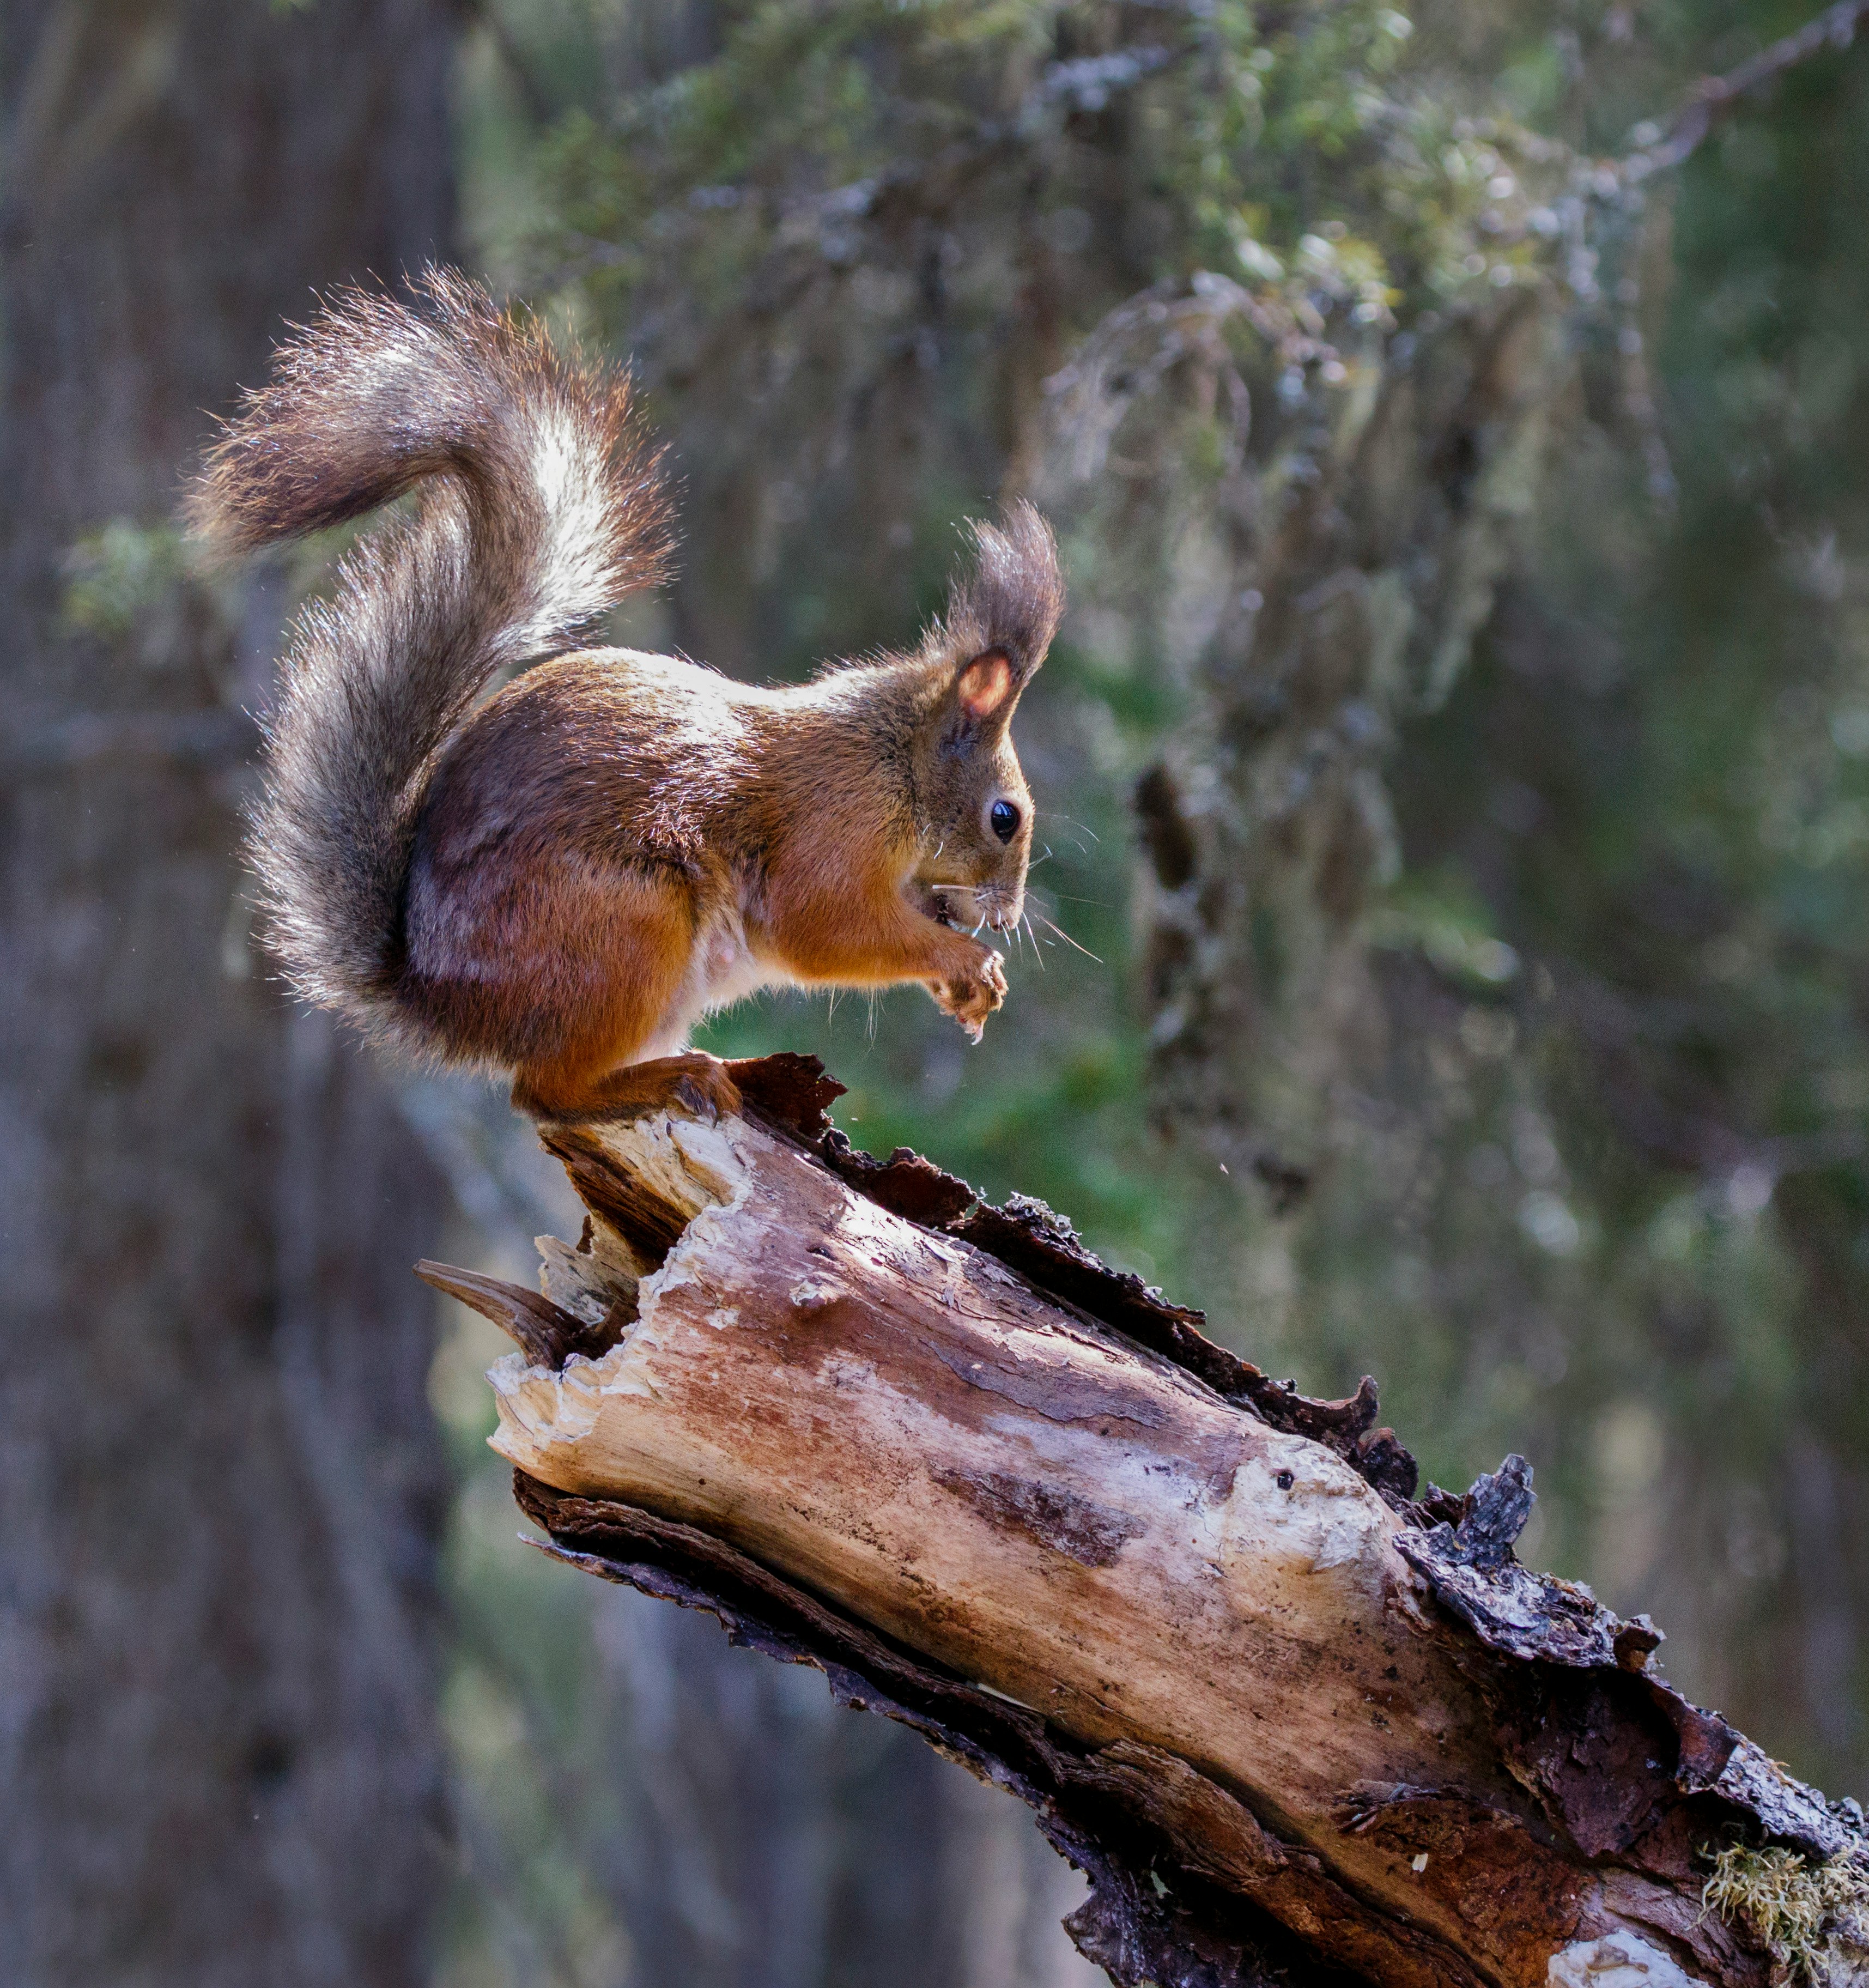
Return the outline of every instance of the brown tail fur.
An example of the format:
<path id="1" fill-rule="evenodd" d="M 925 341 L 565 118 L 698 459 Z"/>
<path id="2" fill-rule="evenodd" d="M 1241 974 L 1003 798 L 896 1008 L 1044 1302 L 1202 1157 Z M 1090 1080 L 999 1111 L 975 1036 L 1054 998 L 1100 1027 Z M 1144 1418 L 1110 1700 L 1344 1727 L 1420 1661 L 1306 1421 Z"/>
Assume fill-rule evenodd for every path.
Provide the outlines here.
<path id="1" fill-rule="evenodd" d="M 380 1034 L 400 1034 L 394 996 L 401 962 L 403 906 L 416 816 L 434 756 L 495 673 L 555 647 L 630 590 L 661 578 L 671 549 L 670 516 L 656 478 L 657 459 L 636 431 L 627 377 L 555 353 L 537 329 L 502 313 L 485 291 L 452 273 L 431 270 L 415 283 L 414 306 L 361 291 L 341 296 L 280 353 L 272 385 L 252 395 L 210 455 L 188 505 L 194 529 L 217 549 L 235 553 L 336 525 L 419 489 L 417 509 L 356 547 L 340 565 L 333 597 L 308 608 L 298 627 L 267 735 L 264 788 L 253 813 L 249 850 L 262 886 L 272 943 L 299 991 Z"/>

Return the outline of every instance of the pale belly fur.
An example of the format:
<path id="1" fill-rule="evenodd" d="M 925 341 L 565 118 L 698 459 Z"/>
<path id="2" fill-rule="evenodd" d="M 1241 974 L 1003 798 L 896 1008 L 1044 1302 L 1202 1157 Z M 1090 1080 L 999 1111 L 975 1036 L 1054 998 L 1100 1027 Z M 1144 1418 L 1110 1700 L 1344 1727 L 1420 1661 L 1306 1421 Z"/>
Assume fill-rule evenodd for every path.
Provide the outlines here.
<path id="1" fill-rule="evenodd" d="M 769 987 L 793 984 L 794 977 L 775 962 L 756 958 L 748 948 L 742 911 L 736 906 L 722 913 L 702 932 L 691 955 L 688 973 L 673 1002 L 636 1057 L 640 1062 L 674 1054 L 686 1048 L 690 1032 L 703 1017 Z"/>

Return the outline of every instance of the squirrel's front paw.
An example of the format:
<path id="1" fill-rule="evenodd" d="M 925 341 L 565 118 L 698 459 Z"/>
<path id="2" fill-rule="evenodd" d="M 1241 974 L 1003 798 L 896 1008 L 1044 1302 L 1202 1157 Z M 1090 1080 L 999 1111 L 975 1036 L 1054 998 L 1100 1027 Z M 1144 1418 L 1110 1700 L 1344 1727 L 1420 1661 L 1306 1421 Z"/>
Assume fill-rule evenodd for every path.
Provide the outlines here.
<path id="1" fill-rule="evenodd" d="M 981 1040 L 985 1018 L 1001 1006 L 1009 989 L 999 955 L 982 946 L 978 962 L 965 973 L 929 983 L 938 1006 L 961 1022 L 974 1043 Z"/>

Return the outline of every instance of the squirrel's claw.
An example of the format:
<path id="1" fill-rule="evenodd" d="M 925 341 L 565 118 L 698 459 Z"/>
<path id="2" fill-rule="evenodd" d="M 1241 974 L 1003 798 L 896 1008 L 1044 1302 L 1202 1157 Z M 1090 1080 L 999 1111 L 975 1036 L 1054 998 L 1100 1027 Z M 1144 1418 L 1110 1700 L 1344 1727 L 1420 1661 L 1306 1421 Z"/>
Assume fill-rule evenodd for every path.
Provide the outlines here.
<path id="1" fill-rule="evenodd" d="M 936 1004 L 960 1022 L 972 1042 L 977 1044 L 982 1039 L 986 1017 L 1002 1006 L 1009 989 L 1000 956 L 992 949 L 981 947 L 981 959 L 970 973 L 929 983 Z"/>

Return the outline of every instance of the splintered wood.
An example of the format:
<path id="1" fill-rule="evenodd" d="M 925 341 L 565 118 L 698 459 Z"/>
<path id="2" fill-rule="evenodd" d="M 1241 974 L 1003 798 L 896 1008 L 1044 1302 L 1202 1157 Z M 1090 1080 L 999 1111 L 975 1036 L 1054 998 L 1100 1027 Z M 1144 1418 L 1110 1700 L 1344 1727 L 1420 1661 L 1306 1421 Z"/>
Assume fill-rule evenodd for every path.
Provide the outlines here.
<path id="1" fill-rule="evenodd" d="M 509 1326 L 522 1347 L 495 1367 L 499 1449 L 518 1467 L 526 1506 L 582 1565 L 716 1611 L 745 1638 L 826 1667 L 842 1696 L 912 1720 L 980 1772 L 1022 1793 L 1098 1888 L 1073 1932 L 1118 1982 L 1262 1983 L 1293 1969 L 1387 1984 L 1767 1983 L 1772 1964 L 1755 1928 L 1702 1909 L 1706 1841 L 1779 1841 L 1819 1860 L 1861 1849 L 1854 1826 L 1646 1670 L 1658 1635 L 1512 1561 L 1509 1543 L 1529 1505 L 1521 1466 L 1460 1499 L 1414 1500 L 1413 1466 L 1375 1417 L 1373 1391 L 1343 1405 L 1305 1402 L 1198 1336 L 1191 1318 L 1099 1266 L 1036 1204 L 995 1210 L 910 1155 L 881 1164 L 853 1153 L 820 1113 L 834 1088 L 797 1058 L 735 1067 L 746 1102 L 718 1119 L 671 1079 L 667 1104 L 629 1122 L 545 1129 L 591 1212 L 578 1245 L 544 1240 L 543 1297 L 432 1266 L 424 1273 Z"/>

